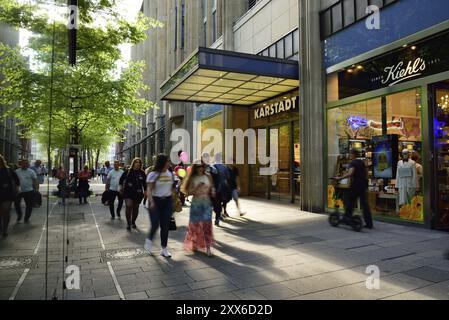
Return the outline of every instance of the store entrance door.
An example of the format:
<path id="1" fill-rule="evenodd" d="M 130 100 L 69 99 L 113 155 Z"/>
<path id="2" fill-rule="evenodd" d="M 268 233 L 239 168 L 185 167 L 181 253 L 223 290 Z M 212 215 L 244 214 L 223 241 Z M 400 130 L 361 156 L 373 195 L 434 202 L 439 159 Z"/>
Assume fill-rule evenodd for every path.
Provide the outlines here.
<path id="1" fill-rule="evenodd" d="M 431 126 L 433 129 L 433 147 L 433 170 L 432 193 L 432 210 L 435 214 L 434 218 L 432 222 L 433 228 L 441 230 L 449 230 L 449 81 L 433 84 L 430 88 L 430 106 L 433 114 Z"/>

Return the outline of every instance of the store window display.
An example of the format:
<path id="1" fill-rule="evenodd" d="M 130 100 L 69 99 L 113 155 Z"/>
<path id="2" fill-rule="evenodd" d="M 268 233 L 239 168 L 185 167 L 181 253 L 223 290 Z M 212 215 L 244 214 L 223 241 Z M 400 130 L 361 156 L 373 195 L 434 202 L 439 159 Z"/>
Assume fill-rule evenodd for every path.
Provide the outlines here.
<path id="1" fill-rule="evenodd" d="M 374 215 L 392 219 L 397 219 L 424 223 L 422 187 L 422 166 L 414 161 L 411 157 L 420 157 L 422 147 L 421 100 L 420 89 L 415 89 L 352 104 L 328 110 L 328 177 L 343 176 L 348 170 L 350 162 L 349 158 L 352 151 L 356 150 L 369 169 L 369 183 L 368 200 Z M 342 207 L 343 202 L 341 190 L 350 185 L 351 181 L 341 181 L 338 185 L 328 186 L 328 209 Z"/>

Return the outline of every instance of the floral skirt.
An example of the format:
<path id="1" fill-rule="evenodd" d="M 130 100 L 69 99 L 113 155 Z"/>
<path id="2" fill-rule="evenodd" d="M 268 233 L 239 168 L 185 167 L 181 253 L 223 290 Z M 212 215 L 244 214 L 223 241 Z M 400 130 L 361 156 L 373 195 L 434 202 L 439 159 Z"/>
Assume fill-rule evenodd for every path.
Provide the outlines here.
<path id="1" fill-rule="evenodd" d="M 190 220 L 184 244 L 185 250 L 190 251 L 206 250 L 214 245 L 212 217 L 212 205 L 209 199 L 205 198 L 200 199 L 194 198 L 191 205 L 190 212 Z"/>

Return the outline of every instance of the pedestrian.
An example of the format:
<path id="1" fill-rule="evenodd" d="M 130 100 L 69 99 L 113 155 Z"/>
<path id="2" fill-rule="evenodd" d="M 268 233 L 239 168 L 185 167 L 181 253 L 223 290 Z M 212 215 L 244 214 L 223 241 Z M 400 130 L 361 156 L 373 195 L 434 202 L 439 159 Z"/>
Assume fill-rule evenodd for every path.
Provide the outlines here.
<path id="1" fill-rule="evenodd" d="M 199 250 L 205 251 L 208 256 L 212 258 L 212 253 L 211 248 L 214 241 L 213 237 L 212 214 L 213 208 L 211 200 L 211 197 L 215 197 L 215 193 L 216 193 L 213 181 L 210 175 L 206 172 L 207 164 L 201 161 L 196 160 L 190 172 L 183 185 L 182 190 L 187 196 L 192 195 L 193 197 L 191 203 L 189 224 L 184 244 L 185 250 L 195 252 Z"/>
<path id="2" fill-rule="evenodd" d="M 187 168 L 183 160 L 184 153 L 182 150 L 178 152 L 178 157 L 179 161 L 177 165 L 174 169 L 175 174 L 178 180 L 177 188 L 177 192 L 179 196 L 182 206 L 185 206 L 186 201 L 186 197 L 184 193 L 181 190 L 182 185 L 185 177 Z"/>
<path id="3" fill-rule="evenodd" d="M 109 161 L 106 161 L 105 164 L 104 168 L 103 179 L 102 177 L 103 184 L 106 184 L 107 177 L 109 174 L 113 169 L 113 166 L 112 168 Z"/>
<path id="4" fill-rule="evenodd" d="M 70 194 L 70 190 L 68 190 L 67 183 L 67 176 L 65 171 L 61 165 L 57 171 L 54 176 L 54 177 L 58 179 L 58 187 L 57 185 L 58 190 L 58 194 L 61 199 L 61 203 L 60 201 L 59 204 L 65 205 L 65 201 L 66 197 Z"/>
<path id="5" fill-rule="evenodd" d="M 124 172 L 124 171 L 120 169 L 120 165 L 119 161 L 114 161 L 114 167 L 112 171 L 108 175 L 106 182 L 106 190 L 110 192 L 109 199 L 109 204 L 110 212 L 112 220 L 116 219 L 115 218 L 115 211 L 114 207 L 115 199 L 118 198 L 117 216 L 120 220 L 121 216 L 121 211 L 123 204 L 123 199 L 120 193 L 120 180 Z"/>
<path id="6" fill-rule="evenodd" d="M 42 164 L 41 160 L 36 160 L 34 166 L 33 165 L 30 169 L 34 171 L 36 173 L 39 185 L 43 184 L 45 180 L 46 170 L 46 169 Z"/>
<path id="7" fill-rule="evenodd" d="M 91 178 L 90 174 L 89 167 L 86 165 L 83 170 L 78 175 L 78 192 L 79 204 L 88 204 L 87 199 L 89 195 L 89 187 L 90 189 L 89 183 L 89 179 Z"/>
<path id="8" fill-rule="evenodd" d="M 212 179 L 213 185 L 216 190 L 219 183 L 219 176 L 217 170 L 210 162 L 210 156 L 208 153 L 204 153 L 202 156 L 201 160 L 205 167 L 205 173 L 211 177 Z M 222 205 L 220 201 L 219 197 L 216 193 L 211 199 L 212 204 L 214 213 L 215 213 L 215 226 L 219 226 L 220 221 L 223 220 L 222 213 Z M 193 166 L 192 166 L 190 171 L 189 174 L 192 172 Z M 187 198 L 188 200 L 188 195 Z"/>
<path id="9" fill-rule="evenodd" d="M 145 243 L 145 250 L 151 254 L 154 237 L 160 226 L 161 248 L 162 246 L 161 255 L 166 258 L 171 258 L 171 254 L 168 249 L 169 226 L 173 211 L 172 193 L 174 192 L 175 182 L 173 173 L 169 170 L 170 166 L 169 158 L 165 155 L 159 155 L 156 159 L 154 170 L 147 176 L 147 186 L 148 206 L 151 223 L 151 229 Z"/>
<path id="10" fill-rule="evenodd" d="M 21 207 L 21 201 L 23 197 L 26 205 L 25 219 L 25 223 L 29 223 L 32 214 L 34 193 L 38 189 L 38 185 L 37 176 L 35 172 L 29 168 L 29 164 L 28 160 L 20 160 L 20 168 L 15 171 L 20 181 L 20 192 L 16 198 L 15 203 L 15 207 L 17 215 L 17 223 L 21 223 L 23 215 Z"/>
<path id="11" fill-rule="evenodd" d="M 130 231 L 132 227 L 133 229 L 137 229 L 136 222 L 139 212 L 139 207 L 142 201 L 146 195 L 146 190 L 145 186 L 146 182 L 146 177 L 145 173 L 142 169 L 143 164 L 141 158 L 135 158 L 132 163 L 129 169 L 125 171 L 120 180 L 121 191 L 123 194 L 123 198 L 125 202 L 126 208 L 127 230 Z"/>
<path id="12" fill-rule="evenodd" d="M 20 183 L 19 179 L 17 175 L 7 164 L 3 156 L 0 154 L 0 216 L 0 231 L 2 238 L 6 238 L 8 235 L 8 230 L 10 219 L 10 213 L 12 204 L 15 200 L 18 193 L 18 190 Z"/>
<path id="13" fill-rule="evenodd" d="M 236 165 L 230 165 L 232 166 L 228 166 L 229 172 L 229 185 L 232 191 L 232 198 L 234 201 L 237 207 L 238 212 L 240 216 L 244 216 L 246 214 L 245 213 L 241 211 L 241 209 L 239 201 L 239 197 L 241 190 L 239 171 Z M 225 209 L 226 211 L 226 206 Z"/>
<path id="14" fill-rule="evenodd" d="M 228 167 L 222 163 L 222 154 L 218 152 L 215 156 L 215 162 L 214 166 L 217 172 L 216 185 L 215 185 L 218 203 L 221 211 L 222 209 L 224 218 L 229 218 L 229 214 L 227 212 L 227 204 L 231 201 L 232 197 L 232 190 L 230 184 L 230 173 Z"/>
<path id="15" fill-rule="evenodd" d="M 349 178 L 352 180 L 351 184 L 350 193 L 349 191 L 346 207 L 346 212 L 345 217 L 352 220 L 353 216 L 353 212 L 358 198 L 359 199 L 363 210 L 364 219 L 365 223 L 365 228 L 369 229 L 373 229 L 373 221 L 367 197 L 367 193 L 369 184 L 368 177 L 368 170 L 365 164 L 362 160 L 358 159 L 359 155 L 358 150 L 351 150 L 351 159 L 352 161 L 349 166 L 349 172 L 343 176 L 336 178 L 338 181 L 343 180 Z"/>

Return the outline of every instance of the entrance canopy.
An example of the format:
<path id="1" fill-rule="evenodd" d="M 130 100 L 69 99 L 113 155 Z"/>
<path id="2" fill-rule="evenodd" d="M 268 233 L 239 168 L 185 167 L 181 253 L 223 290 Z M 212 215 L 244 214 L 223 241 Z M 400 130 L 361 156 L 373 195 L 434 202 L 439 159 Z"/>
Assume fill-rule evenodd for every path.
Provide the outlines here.
<path id="1" fill-rule="evenodd" d="M 173 76 L 161 85 L 162 100 L 247 106 L 253 105 L 299 88 L 299 70 L 298 63 L 294 61 L 276 59 L 260 56 L 206 48 L 199 48 L 176 70 Z"/>

